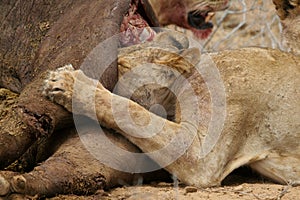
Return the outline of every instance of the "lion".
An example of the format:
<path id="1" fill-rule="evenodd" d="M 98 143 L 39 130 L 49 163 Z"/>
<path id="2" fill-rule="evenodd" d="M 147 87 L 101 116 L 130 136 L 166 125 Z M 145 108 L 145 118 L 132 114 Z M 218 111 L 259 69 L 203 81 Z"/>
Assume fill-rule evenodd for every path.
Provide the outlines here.
<path id="1" fill-rule="evenodd" d="M 44 86 L 44 94 L 53 101 L 63 106 L 69 111 L 75 114 L 81 114 L 98 121 L 101 125 L 115 130 L 136 145 L 151 158 L 185 184 L 200 187 L 218 186 L 227 175 L 240 166 L 247 165 L 256 171 L 276 182 L 283 184 L 300 185 L 300 114 L 300 108 L 299 104 L 300 94 L 299 66 L 300 58 L 294 55 L 277 50 L 252 47 L 248 48 L 201 55 L 195 48 L 190 48 L 187 40 L 184 35 L 173 35 L 159 34 L 152 44 L 146 44 L 128 48 L 120 51 L 119 62 L 120 79 L 124 77 L 114 94 L 107 90 L 99 83 L 94 87 L 95 80 L 88 78 L 81 70 L 74 70 L 72 66 L 68 65 L 55 71 L 50 72 Z M 166 114 L 162 117 L 146 109 L 158 103 L 164 106 L 172 104 L 167 111 L 175 120 L 169 120 Z M 209 135 L 209 124 L 215 112 L 219 121 L 215 125 L 222 125 L 219 135 Z M 139 88 L 135 80 L 150 80 L 153 84 Z M 131 93 L 136 102 L 124 97 Z M 131 87 L 139 89 L 137 93 L 129 91 Z M 138 67 L 148 63 L 152 63 L 145 68 Z M 156 66 L 167 66 L 168 70 L 162 67 L 157 70 Z M 131 70 L 134 76 L 125 76 Z M 224 83 L 220 85 L 215 81 L 219 79 Z M 216 65 L 217 71 L 209 71 Z M 219 118 L 224 114 L 224 122 Z M 164 86 L 158 86 L 162 80 Z M 145 98 L 145 94 L 150 94 L 149 98 Z M 170 102 L 170 97 L 177 99 Z M 174 106 L 176 111 L 171 112 Z M 160 76 L 160 72 L 165 75 Z M 180 75 L 175 74 L 180 71 Z"/>
<path id="2" fill-rule="evenodd" d="M 284 1 L 278 0 L 273 0 L 273 3 L 276 5 L 277 13 L 281 20 L 282 26 L 283 24 L 282 42 L 285 48 L 289 51 L 295 54 L 300 54 L 300 45 L 298 41 L 300 36 L 300 14 L 299 16 L 300 10 L 300 5 L 299 7 L 300 2 L 297 0 L 289 0 Z"/>
<path id="3" fill-rule="evenodd" d="M 227 8 L 230 0 L 218 0 L 208 1 L 204 0 L 200 1 L 190 0 L 183 1 L 177 0 L 170 1 L 166 0 L 149 0 L 149 4 L 150 3 L 155 13 L 160 24 L 163 25 L 176 24 L 176 25 L 187 29 L 193 32 L 196 37 L 202 39 L 206 38 L 212 31 L 213 24 L 210 21 L 210 20 L 216 11 L 223 10 Z"/>

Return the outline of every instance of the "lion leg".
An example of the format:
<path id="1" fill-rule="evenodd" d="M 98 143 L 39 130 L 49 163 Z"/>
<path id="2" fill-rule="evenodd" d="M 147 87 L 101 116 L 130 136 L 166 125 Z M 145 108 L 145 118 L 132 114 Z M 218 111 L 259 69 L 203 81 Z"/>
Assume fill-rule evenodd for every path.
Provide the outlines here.
<path id="1" fill-rule="evenodd" d="M 72 69 L 72 66 L 67 66 L 50 73 L 48 78 L 45 82 L 43 93 L 54 101 L 62 105 L 71 112 L 75 114 L 82 114 L 99 121 L 101 125 L 111 128 L 119 132 L 137 146 L 151 158 L 161 166 L 171 173 L 176 175 L 179 179 L 187 184 L 202 186 L 200 175 L 202 171 L 199 168 L 198 142 L 194 142 L 198 129 L 193 125 L 187 122 L 182 122 L 178 124 L 155 115 L 136 103 L 126 98 L 113 94 L 107 90 L 99 83 L 96 88 L 95 82 L 84 75 L 81 71 Z M 191 170 L 185 170 L 182 168 L 188 168 Z M 126 116 L 127 111 L 130 117 Z"/>
<path id="2" fill-rule="evenodd" d="M 300 185 L 300 170 L 299 166 L 300 166 L 299 156 L 295 154 L 285 155 L 281 155 L 278 153 L 272 153 L 265 159 L 253 163 L 249 166 L 261 174 L 279 183 L 283 184 Z"/>
<path id="3" fill-rule="evenodd" d="M 77 70 L 74 71 L 70 65 L 59 69 L 59 71 L 50 72 L 49 78 L 46 82 L 44 89 L 44 94 L 48 96 L 52 100 L 65 107 L 66 109 L 75 114 L 82 114 L 99 121 L 102 125 L 115 130 L 125 135 L 125 137 L 133 139 L 133 137 L 121 129 L 129 124 L 128 118 L 123 120 L 116 115 L 126 113 L 128 108 L 129 108 L 134 122 L 138 122 L 142 125 L 149 123 L 151 119 L 163 121 L 165 125 L 162 131 L 168 135 L 173 135 L 182 127 L 178 124 L 161 118 L 151 113 L 147 110 L 129 99 L 113 94 L 107 90 L 100 84 L 93 88 L 91 85 L 93 80 L 86 77 L 81 71 Z M 149 145 L 149 149 L 142 149 L 148 152 L 163 146 L 165 138 L 160 138 L 162 136 L 156 135 L 163 142 L 158 142 L 157 138 L 153 139 Z M 130 131 L 131 131 L 144 137 L 152 136 L 145 132 L 141 133 L 141 126 L 130 126 Z M 116 109 L 118 113 L 114 113 L 112 103 L 119 107 Z M 116 122 L 114 118 L 118 118 L 118 122 Z M 76 78 L 76 84 L 74 82 Z M 94 105 L 90 104 L 94 102 Z M 129 104 L 129 106 L 125 106 Z M 147 135 L 140 135 L 145 134 Z"/>

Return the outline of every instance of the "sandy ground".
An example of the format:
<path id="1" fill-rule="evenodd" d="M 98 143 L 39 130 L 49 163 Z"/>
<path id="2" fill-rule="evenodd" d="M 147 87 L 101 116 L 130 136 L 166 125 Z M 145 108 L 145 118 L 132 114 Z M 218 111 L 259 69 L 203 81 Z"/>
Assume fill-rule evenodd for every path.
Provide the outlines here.
<path id="1" fill-rule="evenodd" d="M 283 186 L 271 184 L 261 184 L 257 183 L 253 184 L 244 183 L 239 185 L 233 186 L 229 186 L 213 188 L 205 189 L 199 189 L 192 187 L 186 186 L 188 187 L 174 187 L 172 184 L 170 185 L 159 184 L 158 186 L 142 186 L 136 187 L 118 188 L 114 190 L 110 193 L 104 193 L 108 196 L 103 196 L 103 199 L 128 199 L 132 200 L 145 199 L 149 199 L 153 200 L 158 199 L 171 199 L 169 200 L 178 199 L 183 199 L 206 200 L 210 199 L 213 200 L 224 199 L 222 200 L 229 199 L 235 200 L 241 199 L 248 200 L 257 199 L 261 200 L 282 199 L 293 199 L 295 200 L 300 198 L 300 188 L 292 188 L 288 186 Z"/>
<path id="2" fill-rule="evenodd" d="M 260 179 L 255 179 L 251 177 L 243 177 L 232 175 L 229 178 L 231 183 L 228 183 L 224 186 L 212 188 L 197 188 L 189 186 L 185 186 L 180 184 L 168 183 L 162 182 L 149 184 L 145 185 L 131 186 L 115 188 L 109 191 L 98 191 L 98 193 L 92 196 L 79 197 L 77 196 L 59 196 L 50 199 L 52 200 L 92 200 L 96 199 L 113 200 L 138 200 L 142 199 L 149 200 L 178 200 L 182 199 L 197 200 L 254 200 L 295 200 L 300 199 L 300 187 L 294 187 L 287 185 L 279 185 Z"/>
<path id="3" fill-rule="evenodd" d="M 296 200 L 300 199 L 300 186 L 282 185 L 273 183 L 246 167 L 239 168 L 232 173 L 223 181 L 223 185 L 219 187 L 209 188 L 197 188 L 183 185 L 175 181 L 173 182 L 154 182 L 147 184 L 141 184 L 133 186 L 125 186 L 112 189 L 108 191 L 98 191 L 95 195 L 89 196 L 80 196 L 70 195 L 66 196 L 62 195 L 47 200 L 93 200 L 97 199 L 110 200 L 139 200 L 143 199 L 148 200 L 179 200 L 183 199 L 194 200 Z"/>

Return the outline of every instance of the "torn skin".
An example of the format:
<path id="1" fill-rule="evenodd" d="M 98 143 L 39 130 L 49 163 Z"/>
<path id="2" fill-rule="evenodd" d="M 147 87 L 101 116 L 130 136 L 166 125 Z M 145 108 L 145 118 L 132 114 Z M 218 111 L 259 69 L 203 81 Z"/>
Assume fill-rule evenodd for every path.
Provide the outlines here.
<path id="1" fill-rule="evenodd" d="M 125 47 L 151 41 L 155 38 L 156 32 L 150 27 L 155 26 L 159 26 L 157 19 L 152 9 L 146 0 L 131 0 L 130 8 L 124 17 L 120 29 L 120 43 L 122 47 Z M 182 27 L 191 30 L 196 37 L 200 39 L 206 39 L 210 35 L 212 31 L 213 25 L 210 21 L 213 16 L 213 12 L 208 12 L 212 9 L 207 8 L 206 11 L 200 12 L 196 11 L 192 11 L 186 14 L 186 10 L 182 4 L 178 2 L 175 6 L 170 14 L 169 18 L 171 23 Z"/>
<path id="2" fill-rule="evenodd" d="M 149 26 L 152 25 L 148 23 L 144 18 L 146 17 L 147 13 L 140 13 L 146 11 L 143 9 L 141 9 L 141 5 L 139 0 L 133 0 L 130 5 L 130 8 L 124 17 L 120 29 L 120 42 L 122 47 L 124 47 L 142 43 L 148 41 L 152 41 L 157 33 Z"/>

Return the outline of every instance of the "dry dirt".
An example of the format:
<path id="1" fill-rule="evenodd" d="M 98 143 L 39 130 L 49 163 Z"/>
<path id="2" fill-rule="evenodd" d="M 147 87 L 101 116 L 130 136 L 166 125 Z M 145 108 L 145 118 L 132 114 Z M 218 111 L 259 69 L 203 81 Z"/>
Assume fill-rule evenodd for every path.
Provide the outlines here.
<path id="1" fill-rule="evenodd" d="M 267 200 L 276 199 L 296 199 L 300 197 L 299 188 L 291 188 L 287 186 L 285 187 L 269 184 L 249 184 L 245 183 L 240 185 L 234 186 L 228 186 L 216 188 L 204 189 L 199 189 L 191 187 L 180 187 L 176 188 L 171 185 L 167 186 L 157 186 L 155 187 L 147 186 L 128 188 L 119 188 L 112 191 L 112 193 L 102 199 L 132 199 L 130 200 L 145 199 L 184 199 L 205 200 L 209 199 L 213 200 L 222 199 L 243 199 L 247 200 L 258 199 L 269 199 Z"/>
<path id="2" fill-rule="evenodd" d="M 227 182 L 224 186 L 220 187 L 202 189 L 178 184 L 162 182 L 143 185 L 121 187 L 112 189 L 109 191 L 98 191 L 96 195 L 85 197 L 81 197 L 69 195 L 67 196 L 59 196 L 50 199 L 53 200 L 92 200 L 96 199 L 113 200 L 138 200 L 142 199 L 153 200 L 178 200 L 182 199 L 201 200 L 218 200 L 220 199 L 225 200 L 229 199 L 234 200 L 276 200 L 280 199 L 285 200 L 295 200 L 300 199 L 300 187 L 294 187 L 286 185 L 280 185 L 272 183 L 262 179 L 262 178 L 252 174 L 251 178 L 249 174 L 243 177 L 241 175 L 239 171 L 239 174 L 231 175 L 227 178 Z"/>
<path id="3" fill-rule="evenodd" d="M 98 191 L 95 195 L 89 196 L 80 196 L 71 195 L 65 196 L 61 195 L 47 200 L 96 200 L 100 199 L 107 200 L 138 200 L 142 199 L 149 200 L 179 200 L 183 199 L 194 200 L 248 200 L 296 200 L 300 199 L 300 187 L 295 187 L 278 185 L 270 183 L 245 183 L 228 186 L 204 189 L 199 189 L 192 187 L 184 186 L 174 187 L 174 185 L 170 183 L 164 183 L 162 182 L 157 184 L 138 186 L 132 186 L 116 188 L 109 191 Z M 16 196 L 12 199 L 26 199 L 30 200 L 36 198 L 26 197 L 20 197 Z"/>

